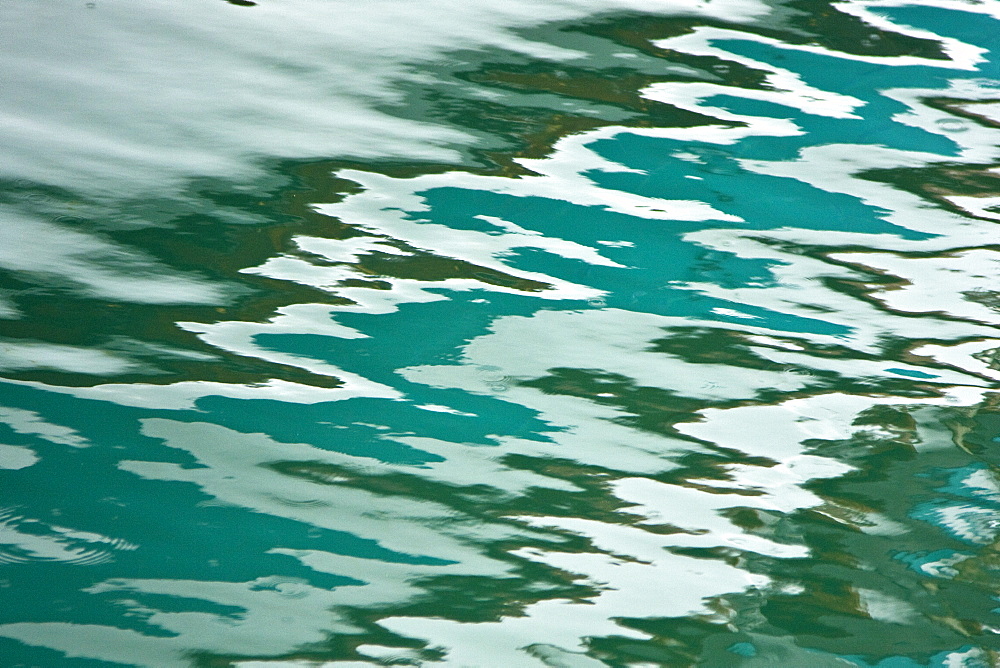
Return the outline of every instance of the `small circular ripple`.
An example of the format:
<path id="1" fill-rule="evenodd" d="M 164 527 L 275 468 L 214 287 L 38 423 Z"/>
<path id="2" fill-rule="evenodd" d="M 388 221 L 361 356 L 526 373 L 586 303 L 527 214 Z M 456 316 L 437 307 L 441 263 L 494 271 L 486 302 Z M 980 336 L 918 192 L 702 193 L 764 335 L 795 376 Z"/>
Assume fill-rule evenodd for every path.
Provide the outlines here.
<path id="1" fill-rule="evenodd" d="M 17 564 L 30 562 L 32 559 L 23 555 L 17 554 L 6 549 L 0 547 L 0 564 Z"/>
<path id="2" fill-rule="evenodd" d="M 0 508 L 0 564 L 48 563 L 55 562 L 71 565 L 88 566 L 108 563 L 114 560 L 113 553 L 109 549 L 85 547 L 73 547 L 61 534 L 63 530 L 53 528 L 42 522 L 17 514 L 17 507 Z M 101 541 L 111 545 L 114 550 L 134 550 L 139 547 L 122 539 L 105 538 L 101 537 Z"/>
<path id="3" fill-rule="evenodd" d="M 110 538 L 108 541 L 109 545 L 115 550 L 124 551 L 132 551 L 137 550 L 139 546 L 123 539 L 117 538 Z"/>
<path id="4" fill-rule="evenodd" d="M 63 558 L 40 559 L 36 561 L 56 561 L 70 565 L 85 566 L 90 566 L 104 564 L 114 561 L 114 556 L 110 551 L 93 549 L 94 550 L 83 549 L 68 552 L 74 556 Z"/>
<path id="5" fill-rule="evenodd" d="M 290 499 L 276 496 L 272 496 L 275 500 L 284 505 L 299 508 L 321 508 L 330 507 L 330 503 L 319 499 Z"/>
<path id="6" fill-rule="evenodd" d="M 114 556 L 110 551 L 99 549 L 62 549 L 59 554 L 51 555 L 42 555 L 30 554 L 11 545 L 0 546 L 0 564 L 49 563 L 61 563 L 69 565 L 88 566 L 104 564 L 114 561 Z"/>
<path id="7" fill-rule="evenodd" d="M 968 124 L 962 119 L 956 117 L 940 118 L 935 123 L 942 131 L 953 133 L 968 131 Z"/>

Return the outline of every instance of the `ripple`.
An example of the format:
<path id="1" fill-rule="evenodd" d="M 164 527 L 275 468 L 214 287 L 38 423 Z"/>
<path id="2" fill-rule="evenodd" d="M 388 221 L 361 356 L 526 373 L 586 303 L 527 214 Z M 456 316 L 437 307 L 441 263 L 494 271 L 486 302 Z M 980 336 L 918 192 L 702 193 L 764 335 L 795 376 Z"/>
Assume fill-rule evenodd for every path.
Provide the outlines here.
<path id="1" fill-rule="evenodd" d="M 170 666 L 205 661 L 351 662 L 361 655 L 383 663 L 471 665 L 675 665 L 892 663 L 887 647 L 913 661 L 986 661 L 967 645 L 992 642 L 993 546 L 1000 536 L 996 483 L 997 389 L 996 193 L 1000 130 L 989 116 L 997 98 L 995 8 L 925 0 L 920 10 L 856 0 L 789 11 L 752 2 L 556 1 L 423 3 L 197 3 L 185 14 L 165 0 L 149 0 L 138 10 L 114 6 L 12 10 L 11 77 L 24 96 L 0 103 L 16 119 L 6 167 L 22 179 L 1 203 L 13 221 L 0 266 L 16 288 L 0 294 L 0 314 L 22 338 L 0 343 L 0 368 L 18 379 L 4 388 L 27 409 L 0 409 L 10 443 L 30 442 L 39 464 L 0 469 L 19 505 L 0 510 L 0 563 L 53 573 L 52 590 L 73 590 L 75 611 L 54 595 L 0 628 L 0 635 L 86 659 Z M 130 383 L 139 356 L 184 349 L 200 366 Z M 80 587 L 79 567 L 107 565 L 107 579 Z M 55 371 L 124 376 L 116 381 L 67 382 Z M 65 509 L 94 532 L 49 523 Z M 121 526 L 137 543 L 96 532 Z"/>
<path id="2" fill-rule="evenodd" d="M 11 564 L 22 563 L 56 562 L 77 566 L 93 566 L 109 563 L 115 560 L 114 551 L 135 551 L 138 546 L 125 540 L 48 524 L 17 514 L 18 508 L 8 508 L 0 511 L 0 561 Z M 109 545 L 111 549 L 92 547 L 94 543 Z"/>
<path id="3" fill-rule="evenodd" d="M 286 506 L 294 508 L 326 508 L 331 506 L 330 503 L 321 499 L 290 499 L 285 497 L 272 495 L 272 498 L 279 503 Z"/>

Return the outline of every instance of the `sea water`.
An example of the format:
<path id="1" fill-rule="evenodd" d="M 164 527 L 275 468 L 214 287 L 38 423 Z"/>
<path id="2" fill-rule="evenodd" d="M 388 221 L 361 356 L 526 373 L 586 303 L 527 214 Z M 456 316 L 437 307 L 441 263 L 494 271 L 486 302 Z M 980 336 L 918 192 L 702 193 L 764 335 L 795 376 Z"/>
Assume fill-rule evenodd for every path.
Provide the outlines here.
<path id="1" fill-rule="evenodd" d="M 455 0 L 59 1 L 3 0 L 0 20 L 0 666 L 437 666 L 980 667 L 1000 665 L 1000 71 L 1000 2 L 971 0 Z"/>

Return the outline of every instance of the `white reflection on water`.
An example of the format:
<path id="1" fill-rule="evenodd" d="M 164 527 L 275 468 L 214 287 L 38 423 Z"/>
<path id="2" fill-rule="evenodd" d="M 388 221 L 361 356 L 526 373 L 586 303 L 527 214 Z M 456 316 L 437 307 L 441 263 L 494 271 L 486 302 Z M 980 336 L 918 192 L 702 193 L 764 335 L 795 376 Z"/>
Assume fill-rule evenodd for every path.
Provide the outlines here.
<path id="1" fill-rule="evenodd" d="M 0 294 L 0 319 L 16 319 L 22 316 L 21 312 L 12 301 Z"/>
<path id="2" fill-rule="evenodd" d="M 491 325 L 491 333 L 475 338 L 463 350 L 464 362 L 470 367 L 478 365 L 494 365 L 507 377 L 530 380 L 542 377 L 552 368 L 589 369 L 602 373 L 620 374 L 639 386 L 666 389 L 683 396 L 710 399 L 752 398 L 762 390 L 782 383 L 790 390 L 800 389 L 805 383 L 802 377 L 790 377 L 781 371 L 741 368 L 720 364 L 690 364 L 672 355 L 650 349 L 653 341 L 666 335 L 668 326 L 678 324 L 678 318 L 607 308 L 588 311 L 540 311 L 529 317 L 511 316 L 495 319 Z M 419 367 L 399 371 L 409 379 L 425 383 L 447 385 L 449 377 L 461 378 L 469 373 L 447 367 Z M 470 391 L 483 391 L 460 382 L 455 385 Z M 695 320 L 684 320 L 685 325 L 696 324 Z M 514 392 L 531 391 L 526 388 L 516 388 Z M 521 345 L 525 341 L 532 341 L 530 346 Z M 521 402 L 520 394 L 514 401 Z"/>
<path id="3" fill-rule="evenodd" d="M 304 369 L 314 374 L 338 379 L 342 383 L 338 387 L 326 388 L 278 379 L 252 383 L 233 383 L 194 381 L 155 384 L 133 383 L 107 383 L 89 387 L 61 387 L 33 381 L 10 381 L 15 383 L 79 397 L 103 400 L 126 406 L 178 410 L 194 408 L 199 398 L 217 396 L 239 399 L 269 399 L 295 403 L 309 404 L 363 397 L 393 399 L 402 396 L 398 390 L 346 371 L 333 365 L 306 357 L 267 350 L 253 340 L 259 334 L 317 334 L 347 339 L 366 338 L 365 334 L 330 320 L 332 306 L 317 304 L 298 304 L 280 308 L 266 323 L 224 322 L 212 324 L 185 322 L 177 323 L 180 328 L 197 333 L 202 340 L 215 347 L 241 355 Z M 84 348 L 35 344 L 0 344 L 0 368 L 54 368 L 111 374 L 144 369 L 138 365 L 105 352 Z"/>
<path id="4" fill-rule="evenodd" d="M 982 295 L 987 298 L 999 296 L 996 279 L 1000 265 L 1000 252 L 987 249 L 956 250 L 940 257 L 908 257 L 884 253 L 869 253 L 865 252 L 832 254 L 831 258 L 884 272 L 904 280 L 903 284 L 875 293 L 876 298 L 893 311 L 912 314 L 947 313 L 952 316 L 980 323 L 1000 324 L 1000 314 L 996 307 L 974 302 L 967 299 L 955 299 L 956 295 Z"/>
<path id="5" fill-rule="evenodd" d="M 169 384 L 123 383 L 110 383 L 87 387 L 66 387 L 31 381 L 7 381 L 9 383 L 87 399 L 106 401 L 123 406 L 172 410 L 194 409 L 199 399 L 207 397 L 225 397 L 234 399 L 271 400 L 301 404 L 313 404 L 350 399 L 359 397 L 394 398 L 399 394 L 390 388 L 382 392 L 377 384 L 365 380 L 357 388 L 349 384 L 342 387 L 327 388 L 275 379 L 269 379 L 265 381 L 245 384 L 201 381 L 185 381 Z"/>
<path id="6" fill-rule="evenodd" d="M 470 624 L 430 618 L 399 617 L 383 620 L 381 624 L 394 631 L 448 647 L 448 664 L 477 666 L 546 665 L 545 661 L 532 661 L 529 657 L 534 646 L 552 647 L 560 659 L 573 658 L 584 650 L 583 639 L 589 636 L 612 635 L 629 638 L 644 638 L 646 634 L 618 625 L 613 618 L 677 616 L 707 612 L 705 598 L 767 583 L 765 579 L 719 561 L 693 558 L 669 553 L 654 535 L 630 528 L 576 520 L 566 522 L 567 528 L 591 539 L 603 553 L 577 554 L 523 550 L 516 555 L 575 573 L 585 573 L 603 591 L 584 605 L 569 600 L 547 600 L 528 607 L 522 616 L 505 617 L 498 622 Z M 581 656 L 581 665 L 606 665 Z"/>
<path id="7" fill-rule="evenodd" d="M 19 371 L 29 369 L 46 369 L 100 376 L 110 376 L 146 370 L 144 365 L 107 351 L 81 346 L 60 345 L 38 342 L 0 340 L 0 370 L 9 371 Z"/>
<path id="8" fill-rule="evenodd" d="M 457 443 L 416 433 L 385 433 L 377 437 L 445 459 L 416 466 L 387 463 L 330 449 L 204 423 L 145 418 L 142 430 L 198 465 L 134 458 L 118 466 L 146 481 L 183 483 L 210 497 L 211 503 L 365 538 L 398 552 L 454 562 L 437 566 L 391 563 L 282 544 L 268 551 L 314 570 L 359 581 L 330 590 L 270 575 L 239 582 L 143 578 L 109 579 L 86 592 L 112 595 L 171 639 L 97 624 L 6 624 L 0 634 L 76 655 L 113 661 L 128 653 L 150 665 L 183 665 L 185 651 L 278 655 L 333 634 L 357 632 L 337 607 L 397 606 L 426 593 L 418 579 L 440 573 L 490 577 L 501 588 L 514 560 L 549 565 L 592 586 L 577 600 L 550 598 L 488 623 L 396 616 L 378 621 L 386 628 L 446 649 L 446 662 L 459 665 L 599 665 L 583 653 L 587 637 L 647 637 L 619 623 L 622 618 L 688 616 L 735 625 L 724 595 L 790 586 L 746 567 L 747 558 L 796 559 L 812 556 L 801 537 L 750 530 L 733 521 L 732 511 L 751 509 L 776 518 L 809 509 L 866 535 L 901 536 L 909 530 L 897 519 L 827 501 L 809 485 L 853 471 L 852 465 L 818 453 L 816 445 L 882 434 L 857 419 L 875 406 L 973 406 L 997 376 L 980 357 L 996 345 L 993 309 L 961 300 L 963 292 L 989 292 L 994 252 L 960 250 L 995 239 L 995 224 L 942 210 L 917 196 L 857 176 L 871 168 L 924 167 L 943 159 L 939 154 L 846 143 L 806 146 L 792 160 L 734 159 L 748 173 L 798 180 L 826 193 L 842 193 L 883 212 L 880 220 L 931 238 L 798 228 L 745 229 L 745 219 L 702 201 L 637 195 L 598 186 L 596 175 L 642 175 L 641 171 L 600 157 L 589 145 L 631 136 L 732 146 L 746 139 L 798 138 L 805 132 L 793 119 L 737 114 L 711 106 L 717 94 L 767 101 L 831 121 L 855 118 L 866 104 L 849 93 L 817 89 L 789 70 L 729 53 L 715 43 L 734 38 L 785 50 L 777 41 L 707 27 L 660 44 L 694 56 L 718 56 L 765 72 L 769 88 L 755 91 L 702 83 L 653 85 L 645 95 L 746 126 L 651 130 L 605 129 L 562 140 L 548 159 L 520 161 L 537 175 L 503 178 L 456 172 L 403 179 L 354 170 L 339 172 L 364 188 L 340 202 L 315 207 L 378 237 L 338 241 L 299 236 L 300 255 L 276 256 L 245 272 L 321 288 L 355 301 L 350 305 L 301 304 L 283 309 L 267 322 L 180 323 L 217 349 L 344 380 L 341 388 L 328 389 L 276 380 L 251 385 L 222 383 L 108 384 L 83 389 L 21 384 L 136 407 L 184 410 L 210 395 L 306 404 L 354 398 L 409 400 L 408 389 L 455 390 L 526 408 L 543 426 L 531 434 L 489 433 L 486 444 Z M 455 159 L 449 145 L 472 141 L 455 131 L 372 113 L 359 128 L 362 108 L 394 100 L 390 83 L 408 76 L 403 65 L 459 47 L 492 44 L 546 58 L 577 58 L 577 52 L 520 41 L 501 27 L 532 23 L 533 2 L 489 8 L 440 2 L 407 11 L 399 39 L 372 63 L 370 14 L 396 18 L 396 6 L 358 8 L 302 2 L 284 6 L 278 44 L 296 42 L 281 65 L 297 70 L 292 86 L 257 49 L 258 37 L 275 10 L 198 6 L 203 27 L 190 33 L 163 4 L 149 2 L 145 12 L 165 22 L 164 43 L 139 43 L 140 59 L 103 82 L 126 102 L 157 76 L 198 98 L 202 86 L 229 90 L 212 109 L 227 123 L 197 130 L 200 146 L 154 156 L 127 152 L 129 140 L 170 144 L 190 129 L 174 102 L 150 110 L 145 92 L 114 150 L 123 151 L 93 182 L 134 166 L 136 188 L 153 172 L 240 174 L 251 154 L 385 156 L 387 151 L 410 158 Z M 771 261 L 772 282 L 733 287 L 710 281 L 672 281 L 670 288 L 727 301 L 709 311 L 722 320 L 672 317 L 622 308 L 555 311 L 557 300 L 596 298 L 607 291 L 547 273 L 512 268 L 515 251 L 528 248 L 605 271 L 633 271 L 610 253 L 641 245 L 626 238 L 588 244 L 480 211 L 475 216 L 489 231 L 460 230 L 422 218 L 430 191 L 440 188 L 564 202 L 663 224 L 700 222 L 716 226 L 682 235 L 684 241 L 731 257 Z M 373 278 L 348 265 L 375 252 L 405 258 L 423 251 L 551 286 L 531 295 L 547 300 L 530 315 L 496 315 L 486 331 L 464 342 L 454 361 L 397 368 L 401 388 L 311 357 L 269 349 L 257 340 L 264 335 L 311 334 L 347 340 L 375 337 L 360 321 L 471 288 L 523 296 L 525 291 L 469 279 L 426 281 L 385 277 L 389 290 L 339 286 L 343 278 Z M 516 455 L 563 460 L 608 471 L 603 488 L 615 519 L 515 514 L 493 523 L 429 500 L 281 473 L 276 464 L 337 467 L 364 476 L 403 474 L 454 487 L 478 485 L 500 500 L 527 496 L 536 488 L 579 490 L 556 473 L 515 469 L 507 459 Z M 730 405 L 697 410 L 669 436 L 634 426 L 632 408 L 611 388 L 586 397 L 545 391 L 536 386 L 562 369 L 616 375 L 637 389 Z M 740 334 L 764 368 L 690 360 L 656 349 L 655 343 L 693 326 Z M 892 122 L 941 135 L 941 114 L 921 103 L 930 93 L 986 99 L 998 93 L 994 85 L 964 81 L 941 90 L 885 89 L 880 94 L 907 106 Z M 995 510 L 970 502 L 931 507 L 922 518 L 974 544 L 996 539 Z M 828 286 L 824 279 L 865 280 L 865 267 L 889 272 L 910 282 L 875 297 L 905 313 L 945 313 L 963 320 L 903 317 Z M 92 296 L 112 297 L 121 277 L 56 244 L 50 257 L 72 267 L 72 279 Z M 878 355 L 887 340 L 941 340 L 914 350 L 953 367 L 921 366 L 919 356 L 900 361 L 809 354 L 817 344 Z M 913 606 L 883 592 L 856 587 L 857 607 L 870 618 L 900 624 L 913 618 Z M 753 463 L 719 462 L 720 479 L 653 480 L 678 469 L 681 456 L 725 452 Z M 997 130 L 975 126 L 955 136 L 958 163 L 996 160 Z M 141 593 L 207 601 L 239 609 L 233 614 L 157 610 L 123 597 Z M 81 446 L 83 438 L 16 410 L 0 413 L 14 431 Z M 73 119 L 50 117 L 41 121 L 67 129 L 69 151 L 81 162 L 108 158 L 97 149 L 106 139 L 73 132 Z M 840 334 L 787 332 L 751 310 L 818 321 Z M 977 64 L 981 49 L 943 39 L 952 59 L 932 65 L 964 73 Z M 56 180 L 66 175 L 20 145 L 19 173 Z M 541 536 L 551 547 L 512 548 L 507 562 L 486 553 L 491 542 Z M 879 382 L 917 376 L 928 398 L 893 396 Z M 111 7 L 109 19 L 88 19 L 106 39 L 134 19 Z M 179 279 L 176 302 L 216 299 L 194 279 Z M 811 374 L 834 374 L 859 384 L 854 393 L 825 390 Z M 316 50 L 342 31 L 345 59 L 318 59 Z M 42 84 L 75 85 L 76 71 L 43 68 Z M 552 5 L 552 17 L 572 18 L 593 8 L 583 2 Z M 98 256 L 116 251 L 94 237 L 70 236 Z M 441 399 L 417 407 L 477 420 Z M 816 385 L 815 394 L 752 404 L 767 394 L 803 392 Z M 446 10 L 458 11 L 447 27 L 431 26 L 426 18 Z M 581 538 L 588 548 L 570 552 L 551 535 Z M 37 272 L 14 255 L 0 257 L 8 269 Z M 126 253 L 125 265 L 153 273 L 158 267 Z M 831 252 L 826 257 L 790 249 L 791 241 Z M 867 61 L 874 65 L 928 65 L 904 58 Z M 253 90 L 228 72 L 251 77 L 267 70 Z M 794 47 L 830 58 L 858 59 L 810 47 Z M 185 62 L 148 60 L 161 50 Z M 459 24 L 476 26 L 471 36 L 457 37 Z M 927 567 L 944 573 L 958 557 Z M 239 23 L 216 33 L 220 16 Z M 352 327 L 336 322 L 337 314 L 353 314 Z M 684 549 L 710 550 L 711 557 L 692 557 Z M 879 251 L 844 252 L 847 243 Z M 115 113 L 102 102 L 93 117 Z M 179 50 L 174 40 L 192 40 L 190 50 Z M 782 648 L 804 662 L 803 650 Z"/>
<path id="9" fill-rule="evenodd" d="M 7 425 L 14 433 L 29 435 L 34 435 L 52 443 L 74 447 L 85 447 L 91 444 L 85 438 L 76 431 L 68 427 L 50 422 L 46 420 L 36 412 L 17 408 L 0 406 L 0 423 Z"/>
<path id="10" fill-rule="evenodd" d="M 194 469 L 157 461 L 122 461 L 119 467 L 147 479 L 191 482 L 218 501 L 268 515 L 287 518 L 318 527 L 349 532 L 357 536 L 374 540 L 385 547 L 406 554 L 415 554 L 457 562 L 447 566 L 449 573 L 470 573 L 498 575 L 507 570 L 507 566 L 484 555 L 469 545 L 518 533 L 507 528 L 481 524 L 471 518 L 465 518 L 444 505 L 403 496 L 381 495 L 361 489 L 286 475 L 271 468 L 268 464 L 331 464 L 364 471 L 380 469 L 384 466 L 372 458 L 351 456 L 301 443 L 281 443 L 260 434 L 243 434 L 209 423 L 184 423 L 159 419 L 144 420 L 144 434 L 164 439 L 165 445 L 193 454 L 200 466 Z"/>
<path id="11" fill-rule="evenodd" d="M 586 172 L 625 173 L 643 173 L 602 157 L 588 148 L 588 144 L 616 136 L 622 128 L 610 127 L 566 137 L 556 143 L 553 156 L 540 159 L 519 158 L 514 161 L 536 174 L 517 178 L 500 178 L 457 171 L 399 179 L 356 170 L 340 170 L 337 175 L 363 185 L 365 190 L 339 203 L 316 205 L 318 211 L 409 242 L 418 247 L 425 247 L 428 241 L 442 242 L 440 225 L 428 225 L 426 221 L 408 219 L 398 209 L 414 212 L 425 210 L 419 193 L 436 188 L 452 187 L 470 191 L 483 191 L 519 197 L 543 197 L 582 206 L 595 206 L 613 212 L 657 220 L 702 221 L 711 219 L 740 222 L 739 217 L 723 213 L 706 202 L 696 200 L 650 197 L 599 187 Z M 630 129 L 632 133 L 644 136 L 726 142 L 750 133 L 733 129 L 699 128 Z M 517 228 L 511 236 L 516 245 L 545 244 L 538 246 L 558 253 L 558 248 L 574 246 L 565 240 L 519 238 L 524 228 Z M 488 251 L 495 240 L 482 239 Z M 464 250 L 462 243 L 456 243 L 456 250 Z M 483 254 L 469 258 L 483 260 Z M 480 250 L 474 246 L 468 250 Z"/>
<path id="12" fill-rule="evenodd" d="M 477 141 L 468 134 L 440 124 L 404 119 L 390 113 L 403 96 L 396 84 L 424 76 L 413 67 L 457 50 L 494 47 L 544 60 L 585 60 L 588 53 L 521 38 L 511 31 L 545 22 L 578 19 L 602 12 L 632 10 L 673 15 L 726 16 L 728 20 L 745 22 L 768 16 L 770 8 L 753 0 L 716 0 L 710 7 L 696 0 L 571 0 L 488 3 L 434 0 L 417 4 L 378 0 L 361 5 L 303 0 L 238 7 L 216 0 L 186 2 L 182 11 L 170 0 L 144 0 L 139 3 L 96 2 L 90 11 L 81 3 L 35 6 L 13 3 L 4 4 L 0 49 L 5 66 L 5 93 L 0 96 L 0 141 L 6 148 L 1 174 L 114 196 L 126 183 L 129 190 L 158 190 L 188 176 L 216 175 L 235 178 L 253 173 L 253 161 L 262 156 L 297 158 L 334 156 L 449 161 L 460 159 L 457 149 Z"/>
<path id="13" fill-rule="evenodd" d="M 134 630 L 93 624 L 51 622 L 34 624 L 26 623 L 7 624 L 2 627 L 3 635 L 32 644 L 43 644 L 74 658 L 81 657 L 117 663 L 124 660 L 134 665 L 174 667 L 191 665 L 190 651 L 197 650 L 226 654 L 236 652 L 267 655 L 323 640 L 330 631 L 348 633 L 357 629 L 345 620 L 340 620 L 328 610 L 339 592 L 307 586 L 301 588 L 298 596 L 289 596 L 265 577 L 246 582 L 232 582 L 197 580 L 113 580 L 88 588 L 90 594 L 119 593 L 130 595 L 152 594 L 214 602 L 235 609 L 228 615 L 192 611 L 172 612 L 155 610 L 127 598 L 123 603 L 128 615 L 142 617 L 161 632 L 156 636 Z"/>
<path id="14" fill-rule="evenodd" d="M 26 447 L 4 444 L 0 444 L 0 469 L 16 470 L 29 467 L 38 461 L 37 455 L 30 449 Z"/>
<path id="15" fill-rule="evenodd" d="M 172 635 L 162 638 L 132 630 L 92 624 L 48 623 L 5 624 L 0 630 L 1 635 L 57 649 L 68 655 L 115 661 L 127 657 L 144 665 L 190 665 L 186 655 L 193 650 L 267 656 L 291 651 L 307 643 L 320 642 L 330 632 L 347 634 L 361 632 L 336 611 L 337 606 L 372 607 L 403 602 L 422 593 L 414 579 L 438 574 L 491 576 L 501 583 L 511 567 L 485 555 L 477 545 L 533 531 L 468 519 L 446 506 L 402 496 L 380 495 L 330 482 L 322 483 L 281 474 L 267 466 L 272 463 L 333 464 L 361 472 L 386 472 L 387 467 L 374 459 L 346 455 L 299 443 L 280 443 L 260 434 L 242 434 L 211 424 L 145 419 L 144 432 L 194 456 L 197 468 L 153 461 L 122 461 L 119 467 L 151 480 L 187 481 L 195 484 L 215 502 L 318 527 L 347 531 L 401 552 L 441 557 L 442 565 L 396 563 L 318 551 L 275 547 L 269 553 L 288 556 L 315 570 L 352 578 L 356 583 L 326 590 L 292 578 L 263 577 L 247 582 L 134 578 L 109 580 L 85 590 L 90 594 L 159 595 L 210 602 L 235 609 L 229 614 L 156 610 L 123 595 L 120 604 L 155 628 Z"/>
<path id="16" fill-rule="evenodd" d="M 0 212 L 0 268 L 18 274 L 25 274 L 44 281 L 48 286 L 59 285 L 67 286 L 85 297 L 145 304 L 204 304 L 218 303 L 224 299 L 225 291 L 213 282 L 172 270 L 140 252 L 68 226 L 31 218 L 3 207 Z"/>

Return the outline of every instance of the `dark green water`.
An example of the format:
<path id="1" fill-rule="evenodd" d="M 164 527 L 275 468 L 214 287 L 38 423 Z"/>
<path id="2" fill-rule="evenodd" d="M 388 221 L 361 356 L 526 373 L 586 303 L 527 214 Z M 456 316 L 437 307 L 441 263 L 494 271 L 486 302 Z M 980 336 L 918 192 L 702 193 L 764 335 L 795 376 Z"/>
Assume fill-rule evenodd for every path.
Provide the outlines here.
<path id="1" fill-rule="evenodd" d="M 5 666 L 413 666 L 977 668 L 1000 665 L 1000 3 L 951 0 L 641 2 L 637 0 L 334 2 L 330 0 L 22 2 L 0 1 L 0 651 Z"/>

